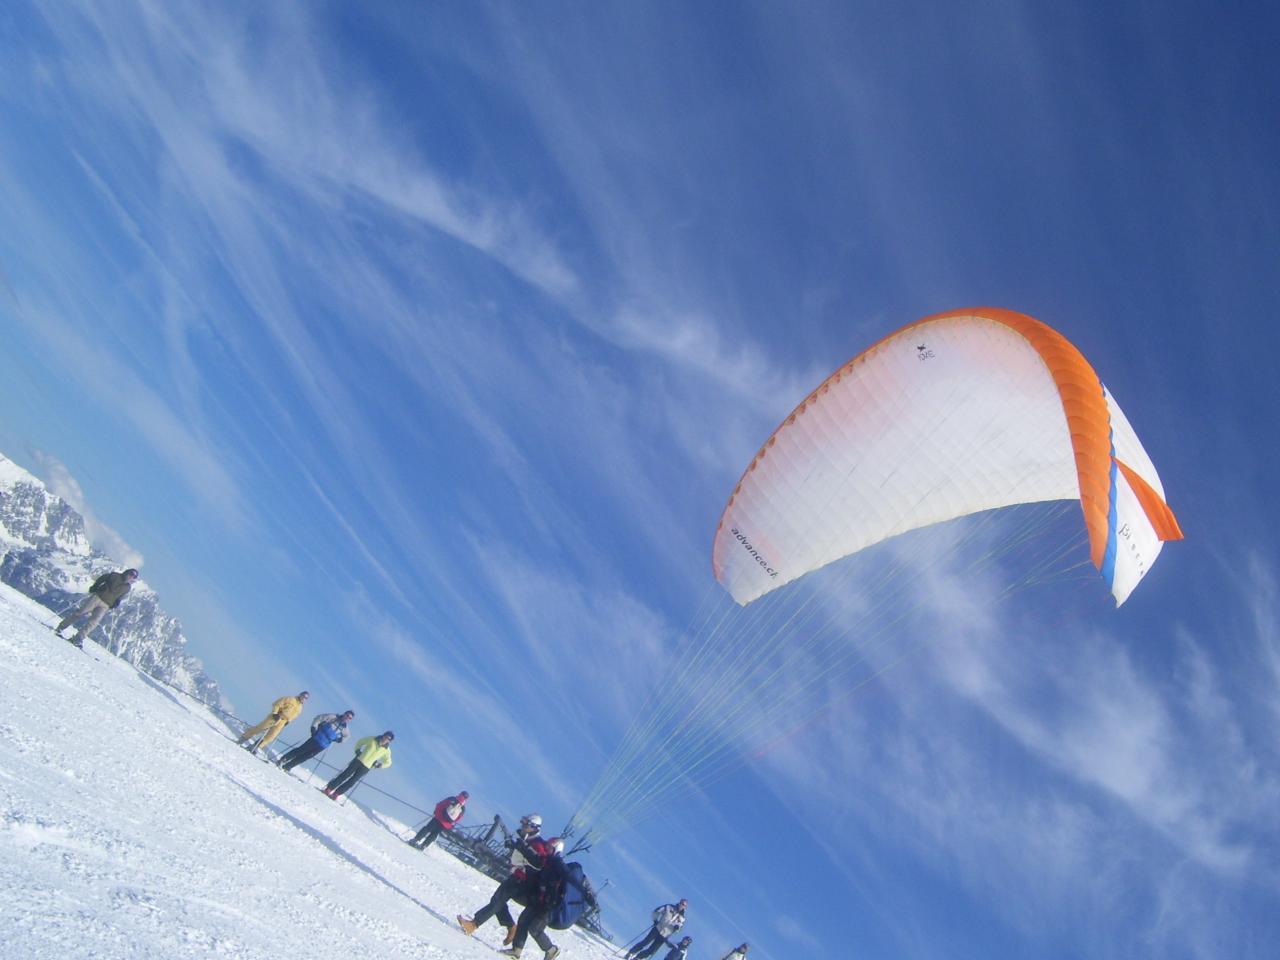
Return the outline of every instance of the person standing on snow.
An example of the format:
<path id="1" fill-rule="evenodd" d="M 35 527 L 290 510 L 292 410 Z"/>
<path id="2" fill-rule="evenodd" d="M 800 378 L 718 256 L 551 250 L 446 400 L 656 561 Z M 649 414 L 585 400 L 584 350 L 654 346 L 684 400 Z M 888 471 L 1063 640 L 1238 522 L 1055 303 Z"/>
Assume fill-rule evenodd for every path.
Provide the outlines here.
<path id="1" fill-rule="evenodd" d="M 451 830 L 462 818 L 465 812 L 465 805 L 470 796 L 466 790 L 462 790 L 457 795 L 448 797 L 440 801 L 436 806 L 432 817 L 426 825 L 408 842 L 417 849 L 424 850 L 433 843 L 442 830 Z"/>
<path id="2" fill-rule="evenodd" d="M 720 960 L 746 960 L 749 944 L 744 943 L 724 955 Z"/>
<path id="3" fill-rule="evenodd" d="M 98 625 L 108 610 L 116 608 L 139 578 L 138 570 L 130 568 L 119 572 L 109 572 L 98 577 L 91 586 L 85 599 L 64 617 L 54 630 L 56 635 L 83 649 L 84 640 Z M 62 638 L 61 631 L 83 617 L 88 618 L 72 638 Z"/>
<path id="4" fill-rule="evenodd" d="M 311 728 L 312 734 L 310 738 L 286 753 L 278 762 L 281 769 L 287 771 L 321 753 L 334 743 L 342 742 L 346 736 L 348 724 L 355 716 L 353 711 L 348 710 L 341 714 L 321 714 L 313 720 Z"/>
<path id="5" fill-rule="evenodd" d="M 652 916 L 653 927 L 644 938 L 626 953 L 627 960 L 644 960 L 654 954 L 660 946 L 668 942 L 668 938 L 680 930 L 683 925 L 688 904 L 687 900 L 683 898 L 674 904 L 666 904 L 654 909 Z"/>
<path id="6" fill-rule="evenodd" d="M 563 895 L 567 870 L 563 858 L 564 842 L 559 838 L 554 838 L 546 842 L 547 857 L 528 893 L 526 909 L 521 914 L 509 947 L 498 952 L 503 955 L 519 959 L 529 935 L 533 937 L 539 948 L 543 950 L 543 960 L 554 960 L 560 953 L 559 947 L 552 942 L 546 932 L 551 913 Z M 585 891 L 591 903 L 595 902 L 594 894 L 588 885 Z"/>
<path id="7" fill-rule="evenodd" d="M 693 940 L 691 936 L 685 936 L 667 953 L 663 960 L 686 960 L 687 954 Z"/>
<path id="8" fill-rule="evenodd" d="M 555 960 L 560 953 L 560 948 L 552 942 L 545 932 L 554 911 L 559 908 L 569 887 L 573 884 L 568 864 L 563 860 L 564 842 L 559 837 L 547 841 L 548 855 L 527 895 L 528 905 L 519 918 L 510 947 L 498 953 L 519 959 L 529 935 L 533 937 L 543 953 L 543 960 Z M 585 904 L 598 909 L 595 893 L 586 877 L 579 873 L 578 882 Z"/>
<path id="9" fill-rule="evenodd" d="M 275 740 L 285 726 L 301 714 L 305 702 L 309 697 L 309 692 L 304 690 L 294 697 L 282 697 L 273 703 L 269 714 L 263 721 L 245 730 L 237 739 L 237 744 L 244 744 L 258 734 L 262 734 L 261 738 L 254 744 L 248 748 L 251 753 L 255 753 Z"/>
<path id="10" fill-rule="evenodd" d="M 565 929 L 574 922 L 582 909 L 599 909 L 599 903 L 595 898 L 595 891 L 588 878 L 577 869 L 576 875 L 571 870 L 578 865 L 563 863 L 564 841 L 557 837 L 547 841 L 547 860 L 527 898 L 529 903 L 516 926 L 516 934 L 507 950 L 499 950 L 499 955 L 519 957 L 525 949 L 525 943 L 531 936 L 543 952 L 543 960 L 556 960 L 560 950 L 547 935 L 548 924 L 562 907 L 567 894 L 575 890 L 582 894 L 574 914 L 559 914 L 556 928 Z"/>
<path id="11" fill-rule="evenodd" d="M 355 757 L 348 766 L 329 782 L 323 790 L 326 796 L 336 800 L 361 780 L 372 769 L 392 766 L 390 743 L 394 740 L 394 733 L 389 730 L 376 737 L 365 737 L 355 744 Z"/>
<path id="12" fill-rule="evenodd" d="M 536 813 L 523 816 L 515 837 L 508 837 L 507 845 L 510 852 L 511 874 L 499 884 L 489 902 L 470 918 L 458 914 L 457 919 L 463 931 L 469 936 L 495 914 L 506 929 L 504 944 L 510 945 L 516 935 L 516 925 L 507 904 L 514 899 L 518 903 L 527 904 L 531 891 L 536 888 L 538 872 L 544 864 L 549 853 L 547 842 L 539 835 L 543 819 Z"/>

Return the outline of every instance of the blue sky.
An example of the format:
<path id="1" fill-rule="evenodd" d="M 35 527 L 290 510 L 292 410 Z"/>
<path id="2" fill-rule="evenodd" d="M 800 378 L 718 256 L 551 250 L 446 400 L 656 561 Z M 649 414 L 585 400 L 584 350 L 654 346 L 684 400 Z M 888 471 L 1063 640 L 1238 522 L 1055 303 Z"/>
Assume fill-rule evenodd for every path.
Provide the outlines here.
<path id="1" fill-rule="evenodd" d="M 1280 220 L 1274 12 L 1260 4 L 418 4 L 10 5 L 0 15 L 0 276 L 0 450 L 88 505 L 103 545 L 142 568 L 228 695 L 245 714 L 306 686 L 319 706 L 357 709 L 362 730 L 396 729 L 397 764 L 379 783 L 427 802 L 466 786 L 479 814 L 537 809 L 561 823 L 590 787 L 651 689 L 669 680 L 687 624 L 711 589 L 710 540 L 726 498 L 761 441 L 824 375 L 884 333 L 930 312 L 983 303 L 1026 311 L 1061 329 L 1090 358 L 1145 442 L 1186 533 L 1119 612 L 1099 592 L 988 608 L 976 588 L 939 591 L 939 624 L 917 654 L 752 765 L 593 854 L 592 874 L 612 879 L 606 920 L 621 935 L 639 932 L 653 903 L 688 895 L 698 958 L 750 939 L 755 957 L 1263 957 L 1279 934 L 1276 722 L 1280 717 L 1274 430 L 1273 310 Z"/>

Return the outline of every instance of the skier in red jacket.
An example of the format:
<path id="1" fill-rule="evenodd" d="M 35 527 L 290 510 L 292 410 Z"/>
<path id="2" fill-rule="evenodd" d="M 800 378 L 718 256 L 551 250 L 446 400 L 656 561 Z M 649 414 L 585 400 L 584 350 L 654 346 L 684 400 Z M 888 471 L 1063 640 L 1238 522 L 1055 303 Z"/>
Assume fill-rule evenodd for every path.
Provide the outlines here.
<path id="1" fill-rule="evenodd" d="M 461 820 L 465 812 L 465 806 L 470 794 L 465 790 L 461 790 L 457 795 L 444 798 L 436 806 L 432 817 L 408 843 L 420 850 L 424 850 L 433 843 L 442 830 L 451 830 Z"/>

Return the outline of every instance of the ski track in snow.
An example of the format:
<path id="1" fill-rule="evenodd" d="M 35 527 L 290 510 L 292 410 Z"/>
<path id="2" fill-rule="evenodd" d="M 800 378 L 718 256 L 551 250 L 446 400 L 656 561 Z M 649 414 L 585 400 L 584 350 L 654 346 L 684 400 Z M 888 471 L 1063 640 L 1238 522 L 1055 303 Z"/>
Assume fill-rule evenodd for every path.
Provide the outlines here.
<path id="1" fill-rule="evenodd" d="M 492 921 L 469 939 L 456 928 L 455 915 L 472 913 L 487 901 L 495 882 L 434 847 L 422 854 L 404 843 L 409 827 L 353 804 L 338 805 L 320 793 L 320 777 L 307 784 L 305 766 L 287 774 L 246 754 L 214 716 L 101 650 L 98 662 L 53 635 L 51 612 L 0 584 L 0 885 L 0 954 L 8 960 L 67 960 L 71 958 L 346 958 L 483 958 L 493 960 L 504 930 Z M 550 932 L 567 960 L 601 960 L 612 955 L 609 946 L 576 929 Z M 525 951 L 526 960 L 541 960 L 532 941 Z"/>

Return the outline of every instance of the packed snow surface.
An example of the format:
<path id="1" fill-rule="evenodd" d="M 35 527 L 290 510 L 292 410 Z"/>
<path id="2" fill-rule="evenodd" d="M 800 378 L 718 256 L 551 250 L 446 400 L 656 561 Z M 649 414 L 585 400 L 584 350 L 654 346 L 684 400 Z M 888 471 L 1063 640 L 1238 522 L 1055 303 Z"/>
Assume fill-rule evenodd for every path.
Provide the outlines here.
<path id="1" fill-rule="evenodd" d="M 493 960 L 504 930 L 493 920 L 468 939 L 453 919 L 485 904 L 496 883 L 436 847 L 420 853 L 403 842 L 410 828 L 357 806 L 329 801 L 300 766 L 289 775 L 245 753 L 206 709 L 160 685 L 93 645 L 89 656 L 52 635 L 50 611 L 0 584 L 0 914 L 0 954 L 8 960 L 67 960 L 71 958 L 360 958 L 483 958 Z M 567 960 L 604 960 L 609 946 L 576 929 L 550 932 Z M 525 960 L 540 960 L 542 953 L 530 941 Z"/>

